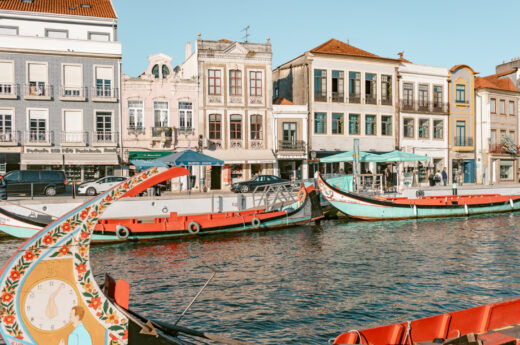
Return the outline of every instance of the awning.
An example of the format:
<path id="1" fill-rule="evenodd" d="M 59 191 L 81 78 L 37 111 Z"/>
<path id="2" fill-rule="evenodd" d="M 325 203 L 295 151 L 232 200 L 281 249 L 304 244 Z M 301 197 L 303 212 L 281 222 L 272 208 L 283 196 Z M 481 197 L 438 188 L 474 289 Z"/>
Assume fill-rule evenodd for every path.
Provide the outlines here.
<path id="1" fill-rule="evenodd" d="M 233 149 L 228 150 L 203 150 L 203 153 L 212 157 L 222 160 L 227 164 L 263 164 L 276 163 L 276 158 L 271 150 L 255 150 Z"/>
<path id="2" fill-rule="evenodd" d="M 63 154 L 38 153 L 21 153 L 20 163 L 23 165 L 63 165 Z"/>
<path id="3" fill-rule="evenodd" d="M 129 151 L 129 156 L 128 161 L 135 160 L 152 160 L 160 158 L 169 155 L 173 153 L 173 151 Z"/>
<path id="4" fill-rule="evenodd" d="M 109 154 L 65 154 L 65 160 L 64 158 L 65 165 L 118 165 L 119 163 L 118 157 L 116 153 L 111 153 Z"/>

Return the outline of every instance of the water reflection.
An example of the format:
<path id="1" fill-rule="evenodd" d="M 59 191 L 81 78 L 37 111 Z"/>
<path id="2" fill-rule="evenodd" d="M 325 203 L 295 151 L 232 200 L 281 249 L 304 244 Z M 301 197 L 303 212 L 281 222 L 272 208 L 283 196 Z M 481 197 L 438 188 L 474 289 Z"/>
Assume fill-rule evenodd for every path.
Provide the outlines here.
<path id="1" fill-rule="evenodd" d="M 409 221 L 375 222 L 352 222 L 324 221 L 317 227 L 308 226 L 270 232 L 207 238 L 182 242 L 163 242 L 93 247 L 91 253 L 94 269 L 99 280 L 105 271 L 131 282 L 131 308 L 165 321 L 174 321 L 212 273 L 207 264 L 217 270 L 218 274 L 180 324 L 227 335 L 257 344 L 277 344 L 295 341 L 299 344 L 326 344 L 327 339 L 349 329 L 367 327 L 432 315 L 513 297 L 519 294 L 520 273 L 515 269 L 520 257 L 520 242 L 516 235 L 520 218 L 517 213 L 498 216 Z M 21 242 L 0 236 L 1 255 L 5 261 Z"/>

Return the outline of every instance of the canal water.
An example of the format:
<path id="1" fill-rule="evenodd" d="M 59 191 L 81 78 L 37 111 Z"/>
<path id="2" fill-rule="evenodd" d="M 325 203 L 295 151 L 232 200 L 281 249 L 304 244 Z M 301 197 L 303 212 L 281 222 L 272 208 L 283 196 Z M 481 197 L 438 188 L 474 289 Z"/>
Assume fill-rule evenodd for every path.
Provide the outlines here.
<path id="1" fill-rule="evenodd" d="M 497 216 L 410 221 L 362 222 L 323 221 L 320 226 L 302 226 L 279 231 L 200 239 L 181 242 L 161 242 L 95 246 L 91 250 L 93 268 L 100 282 L 105 271 L 131 282 L 131 308 L 153 318 L 173 323 L 211 275 L 211 267 L 217 272 L 216 276 L 178 325 L 218 333 L 254 344 L 327 344 L 328 340 L 347 330 L 363 328 L 438 314 L 520 296 L 520 242 L 519 235 L 520 213 Z M 5 237 L 0 237 L 0 261 L 4 262 L 21 242 Z"/>

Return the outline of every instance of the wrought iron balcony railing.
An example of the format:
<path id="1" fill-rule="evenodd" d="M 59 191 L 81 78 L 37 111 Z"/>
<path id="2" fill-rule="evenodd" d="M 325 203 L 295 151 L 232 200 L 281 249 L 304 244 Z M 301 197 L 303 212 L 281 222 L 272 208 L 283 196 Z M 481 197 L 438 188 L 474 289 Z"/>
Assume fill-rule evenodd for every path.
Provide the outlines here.
<path id="1" fill-rule="evenodd" d="M 278 145 L 278 150 L 281 151 L 305 151 L 305 141 L 301 140 L 279 140 Z"/>

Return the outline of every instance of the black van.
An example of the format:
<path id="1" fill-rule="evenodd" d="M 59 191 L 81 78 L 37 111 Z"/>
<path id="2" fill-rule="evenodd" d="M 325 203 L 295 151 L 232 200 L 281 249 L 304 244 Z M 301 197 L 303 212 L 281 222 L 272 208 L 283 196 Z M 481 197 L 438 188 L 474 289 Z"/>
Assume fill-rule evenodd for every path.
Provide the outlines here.
<path id="1" fill-rule="evenodd" d="M 7 191 L 8 195 L 15 194 L 31 194 L 31 183 L 33 186 L 33 191 L 34 195 L 43 194 L 49 196 L 53 196 L 59 193 L 64 193 L 66 181 L 64 171 L 33 170 L 15 170 L 8 173 L 4 176 L 7 182 Z"/>

